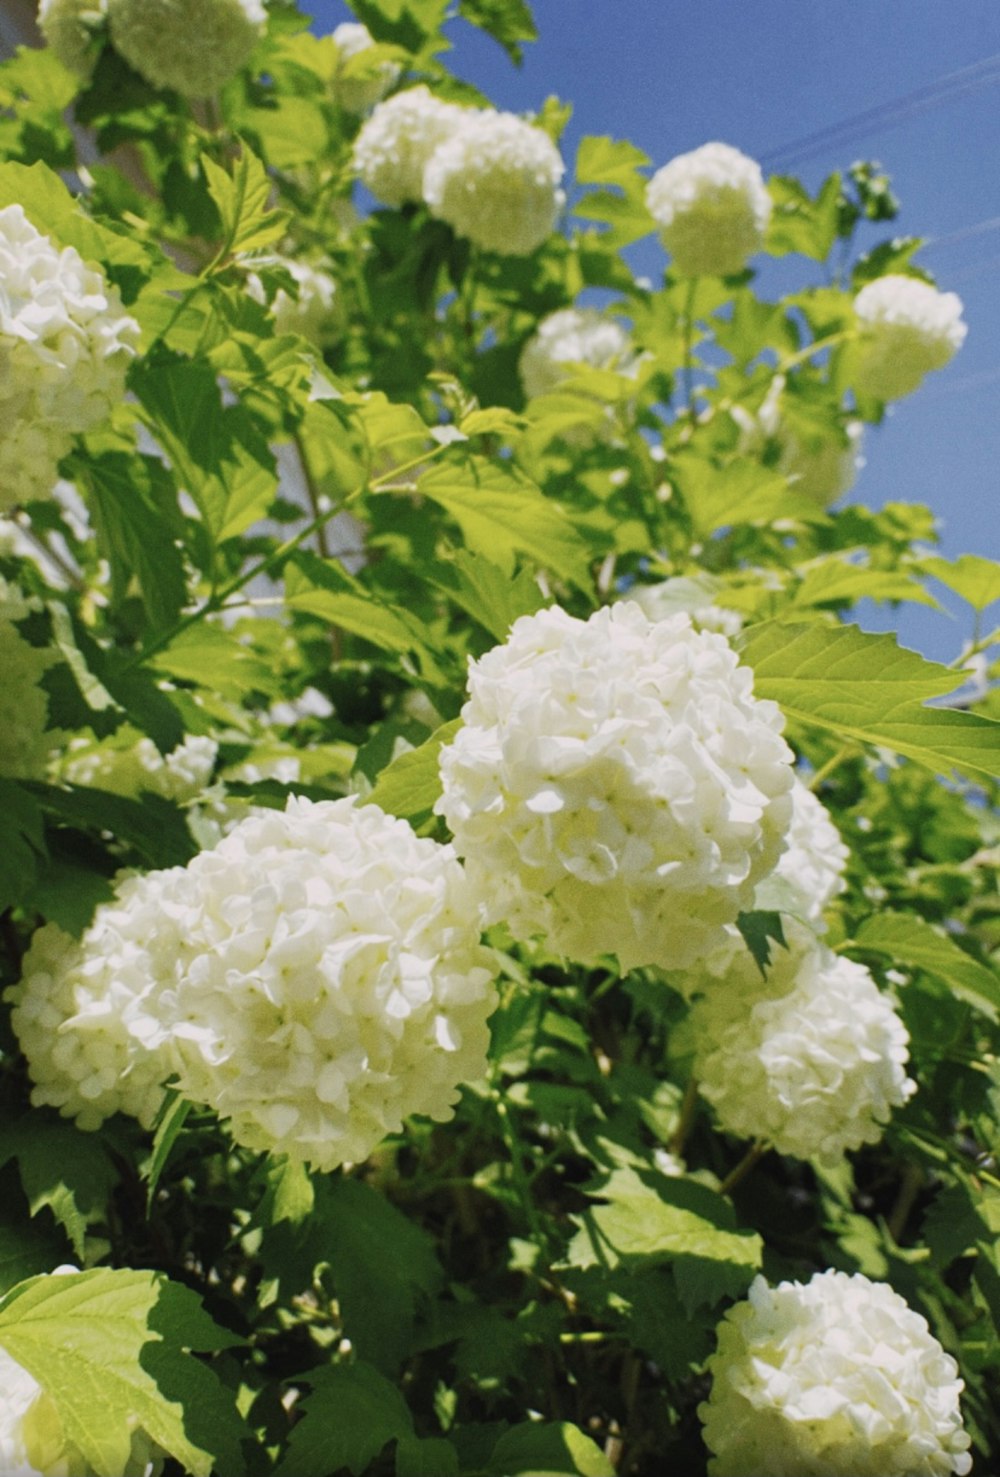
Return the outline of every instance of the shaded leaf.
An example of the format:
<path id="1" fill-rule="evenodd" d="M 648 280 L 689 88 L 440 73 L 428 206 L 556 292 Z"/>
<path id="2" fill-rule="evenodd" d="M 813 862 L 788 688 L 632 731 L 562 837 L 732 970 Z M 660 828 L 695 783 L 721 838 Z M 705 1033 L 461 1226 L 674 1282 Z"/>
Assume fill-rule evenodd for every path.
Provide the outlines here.
<path id="1" fill-rule="evenodd" d="M 536 40 L 538 35 L 531 10 L 525 0 L 459 0 L 459 14 L 465 19 L 491 35 L 504 49 L 515 63 L 520 64 L 522 59 L 521 42 Z"/>
<path id="2" fill-rule="evenodd" d="M 868 918 L 857 931 L 855 941 L 859 947 L 883 954 L 896 964 L 923 970 L 941 980 L 960 998 L 993 1021 L 1000 1020 L 1000 974 L 993 968 L 976 960 L 945 934 L 939 932 L 923 918 L 913 913 L 884 912 Z"/>
<path id="3" fill-rule="evenodd" d="M 272 186 L 263 164 L 246 142 L 242 140 L 240 156 L 233 162 L 231 174 L 226 172 L 206 154 L 202 154 L 201 161 L 210 193 L 219 211 L 223 229 L 223 241 L 219 251 L 219 261 L 241 252 L 258 251 L 277 242 L 284 234 L 288 222 L 285 213 L 268 209 Z"/>
<path id="4" fill-rule="evenodd" d="M 531 1421 L 511 1428 L 500 1437 L 489 1460 L 487 1471 L 497 1477 L 527 1477 L 531 1474 L 576 1474 L 580 1477 L 614 1477 L 614 1469 L 599 1447 L 577 1427 L 567 1422 L 544 1423 Z"/>
<path id="5" fill-rule="evenodd" d="M 20 903 L 29 893 L 35 881 L 40 861 L 46 854 L 43 815 L 36 798 L 26 789 L 12 780 L 0 777 L 0 834 L 2 841 L 0 848 L 0 911 Z"/>
<path id="6" fill-rule="evenodd" d="M 359 1477 L 390 1441 L 413 1436 L 413 1424 L 409 1409 L 395 1385 L 369 1365 L 360 1362 L 349 1365 L 329 1366 L 310 1372 L 311 1393 L 301 1402 L 302 1419 L 294 1426 L 286 1454 L 277 1469 L 276 1477 L 326 1477 L 345 1468 L 355 1477 Z"/>
<path id="7" fill-rule="evenodd" d="M 87 1225 L 106 1214 L 107 1200 L 118 1178 L 103 1142 L 94 1134 L 84 1134 L 66 1122 L 53 1122 L 32 1113 L 0 1132 L 0 1165 L 15 1157 L 32 1218 L 47 1207 L 66 1233 L 77 1257 L 83 1259 Z"/>

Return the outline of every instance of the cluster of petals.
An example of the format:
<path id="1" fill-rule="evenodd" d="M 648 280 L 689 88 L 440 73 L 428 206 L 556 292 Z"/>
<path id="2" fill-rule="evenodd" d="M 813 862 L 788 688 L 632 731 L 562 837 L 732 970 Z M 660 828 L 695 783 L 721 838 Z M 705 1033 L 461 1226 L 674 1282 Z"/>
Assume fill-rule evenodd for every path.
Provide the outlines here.
<path id="1" fill-rule="evenodd" d="M 334 82 L 336 100 L 346 111 L 357 114 L 365 113 L 382 99 L 399 78 L 401 68 L 394 62 L 380 62 L 371 74 L 354 75 L 349 69 L 345 75 L 344 64 L 374 47 L 375 42 L 365 25 L 355 22 L 343 22 L 334 29 L 331 37 L 338 51 L 338 67 Z"/>
<path id="2" fill-rule="evenodd" d="M 649 965 L 678 970 L 718 944 L 779 857 L 790 816 L 791 754 L 781 735 L 782 721 L 777 705 L 753 698 L 752 677 L 721 635 L 696 631 L 684 613 L 654 623 L 632 602 L 619 602 L 582 622 L 556 607 L 516 621 L 506 642 L 469 666 L 469 699 L 462 710 L 463 726 L 441 755 L 442 796 L 438 804 L 492 921 L 505 921 L 517 938 L 544 937 L 551 949 L 583 962 L 614 953 L 623 969 Z"/>
<path id="3" fill-rule="evenodd" d="M 699 1408 L 712 1477 L 911 1477 L 963 1477 L 971 1471 L 970 1440 L 961 1423 L 960 1396 L 964 1387 L 955 1362 L 929 1330 L 927 1323 L 892 1287 L 860 1275 L 831 1270 L 815 1274 L 807 1283 L 783 1282 L 772 1288 L 758 1276 L 745 1299 L 729 1309 L 719 1326 L 717 1351 L 707 1363 L 713 1382 L 709 1398 Z"/>
<path id="4" fill-rule="evenodd" d="M 688 614 L 697 629 L 716 632 L 728 637 L 736 636 L 742 628 L 742 618 L 738 612 L 718 605 L 714 601 L 722 586 L 721 582 L 706 572 L 693 576 L 675 576 L 655 584 L 632 586 L 624 597 L 638 605 L 651 621 L 663 620 L 682 612 Z"/>
<path id="5" fill-rule="evenodd" d="M 378 104 L 359 132 L 354 147 L 354 169 L 363 184 L 378 199 L 393 208 L 422 200 L 424 172 L 434 151 L 471 116 L 471 111 L 437 98 L 424 84 L 401 92 Z"/>
<path id="6" fill-rule="evenodd" d="M 257 273 L 249 273 L 246 280 L 247 293 L 255 301 L 269 308 L 278 335 L 297 334 L 319 348 L 330 338 L 335 309 L 336 283 L 329 273 L 307 262 L 281 257 L 276 263 L 293 278 L 296 290 L 294 296 L 283 287 L 279 287 L 269 305 L 265 286 Z"/>
<path id="7" fill-rule="evenodd" d="M 461 128 L 452 132 L 431 155 L 424 173 L 423 196 L 430 213 L 448 223 L 458 236 L 487 251 L 513 256 L 530 255 L 551 234 L 566 197 L 559 185 L 566 169 L 558 149 L 544 130 L 511 113 L 486 110 L 465 116 Z"/>
<path id="8" fill-rule="evenodd" d="M 696 1047 L 694 1071 L 704 1097 L 713 1105 L 720 1128 L 740 1138 L 756 1138 L 793 1157 L 836 1164 L 846 1152 L 879 1140 L 893 1108 L 902 1106 L 917 1088 L 906 1075 L 908 1034 L 893 1005 L 863 966 L 834 953 L 804 926 L 785 921 L 786 950 L 773 944 L 766 981 L 748 950 L 734 952 L 722 976 L 711 981 L 692 1008 L 690 1026 Z"/>
<path id="9" fill-rule="evenodd" d="M 268 19 L 261 0 L 107 0 L 111 40 L 118 53 L 153 87 L 173 90 L 190 99 L 213 96 L 247 63 Z"/>
<path id="10" fill-rule="evenodd" d="M 59 461 L 70 449 L 75 435 L 98 426 L 124 396 L 126 369 L 136 350 L 140 328 L 123 310 L 119 292 L 98 269 L 88 266 L 73 247 L 60 248 L 33 226 L 19 204 L 0 209 L 0 509 L 52 493 Z"/>
<path id="11" fill-rule="evenodd" d="M 364 1158 L 411 1113 L 449 1119 L 461 1084 L 483 1076 L 494 995 L 492 958 L 479 942 L 479 912 L 453 849 L 416 837 L 406 823 L 349 800 L 316 803 L 293 797 L 285 811 L 255 812 L 187 866 L 125 881 L 115 903 L 103 906 L 75 953 L 50 925 L 35 937 L 22 982 L 13 989 L 13 1021 L 36 1085 L 32 1100 L 51 1104 L 89 1129 L 119 1109 L 148 1124 L 162 1095 L 159 1084 L 175 1073 L 181 1093 L 228 1120 L 234 1140 L 250 1149 L 281 1152 L 325 1170 Z"/>
<path id="12" fill-rule="evenodd" d="M 133 798 L 145 793 L 152 793 L 181 804 L 194 799 L 203 793 L 210 783 L 218 752 L 217 742 L 207 736 L 187 734 L 180 745 L 164 756 L 151 739 L 128 731 L 110 740 L 95 743 L 79 737 L 70 744 L 60 768 L 61 778 L 70 783 Z"/>
<path id="13" fill-rule="evenodd" d="M 564 308 L 543 318 L 534 334 L 526 344 L 519 361 L 519 372 L 525 396 L 529 398 L 550 393 L 572 377 L 573 367 L 581 364 L 600 369 L 615 369 L 628 374 L 635 364 L 630 337 L 621 324 L 593 308 Z"/>
<path id="14" fill-rule="evenodd" d="M 55 1403 L 30 1373 L 0 1347 L 0 1471 L 7 1477 L 95 1477 L 94 1470 L 67 1435 Z M 131 1448 L 121 1477 L 153 1477 L 163 1471 L 163 1453 L 140 1428 L 131 1431 Z M 50 1276 L 76 1268 L 58 1268 Z"/>
<path id="15" fill-rule="evenodd" d="M 106 20 L 107 0 L 39 0 L 38 23 L 43 38 L 61 63 L 82 78 L 88 78 L 95 59 L 95 41 Z"/>
<path id="16" fill-rule="evenodd" d="M 892 273 L 866 284 L 854 299 L 854 312 L 859 334 L 854 356 L 852 383 L 859 392 L 883 400 L 895 400 L 916 391 L 926 373 L 946 366 L 963 344 L 968 329 L 961 316 L 963 304 L 955 292 L 943 293 L 924 280 Z"/>
<path id="17" fill-rule="evenodd" d="M 814 438 L 795 432 L 782 412 L 782 398 L 785 388 L 785 377 L 776 374 L 763 401 L 754 415 L 741 405 L 732 405 L 730 413 L 740 430 L 738 449 L 741 454 L 759 454 L 771 442 L 776 449 L 776 467 L 792 484 L 796 491 L 816 506 L 826 508 L 851 489 L 864 462 L 861 452 L 863 424 L 853 417 L 830 431 L 823 427 Z"/>
<path id="18" fill-rule="evenodd" d="M 749 257 L 762 248 L 771 212 L 771 199 L 758 164 L 737 149 L 715 141 L 673 159 L 654 174 L 647 186 L 646 201 L 677 272 L 685 276 L 726 275 L 741 271 Z"/>
<path id="19" fill-rule="evenodd" d="M 773 874 L 782 880 L 795 899 L 797 914 L 809 922 L 815 931 L 821 931 L 823 914 L 829 905 L 846 887 L 844 876 L 849 859 L 849 851 L 828 811 L 797 775 L 791 792 L 792 814 L 787 837 L 787 846 Z"/>
<path id="20" fill-rule="evenodd" d="M 56 655 L 52 647 L 32 645 L 19 630 L 19 623 L 29 616 L 37 603 L 23 596 L 19 589 L 0 578 L 0 670 L 3 674 L 3 715 L 0 721 L 0 775 L 21 778 L 39 778 L 44 774 L 49 754 L 57 736 L 47 731 L 48 699 L 41 684 Z"/>

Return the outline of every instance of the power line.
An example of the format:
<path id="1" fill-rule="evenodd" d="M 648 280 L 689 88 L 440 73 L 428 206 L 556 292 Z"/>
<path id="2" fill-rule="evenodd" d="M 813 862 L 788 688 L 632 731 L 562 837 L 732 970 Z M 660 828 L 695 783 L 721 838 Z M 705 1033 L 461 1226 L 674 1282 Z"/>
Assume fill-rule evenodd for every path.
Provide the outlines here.
<path id="1" fill-rule="evenodd" d="M 797 163 L 879 128 L 896 126 L 912 117 L 941 105 L 967 93 L 1000 83 L 1000 52 L 956 71 L 946 74 L 901 97 L 887 101 L 776 148 L 764 155 L 761 162 L 770 167 L 779 161 L 784 164 Z"/>

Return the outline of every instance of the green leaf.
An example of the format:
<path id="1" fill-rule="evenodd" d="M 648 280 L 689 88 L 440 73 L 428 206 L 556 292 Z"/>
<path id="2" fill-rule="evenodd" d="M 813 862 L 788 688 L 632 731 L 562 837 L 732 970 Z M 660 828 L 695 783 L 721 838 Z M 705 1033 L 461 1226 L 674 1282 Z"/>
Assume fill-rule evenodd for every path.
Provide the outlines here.
<path id="1" fill-rule="evenodd" d="M 88 926 L 98 905 L 111 899 L 115 893 L 110 877 L 58 854 L 59 836 L 52 833 L 47 839 L 51 850 L 48 860 L 41 864 L 36 880 L 23 899 L 24 906 L 37 912 L 48 921 L 56 924 L 75 937 L 80 937 Z"/>
<path id="2" fill-rule="evenodd" d="M 945 934 L 939 932 L 920 916 L 912 913 L 884 912 L 868 918 L 856 932 L 855 941 L 859 947 L 885 955 L 896 964 L 925 971 L 944 982 L 960 998 L 993 1021 L 1000 1021 L 1000 974 L 988 965 L 979 962 Z"/>
<path id="3" fill-rule="evenodd" d="M 498 641 L 506 641 L 512 623 L 522 615 L 534 613 L 545 605 L 546 601 L 531 570 L 523 570 L 513 579 L 485 556 L 459 549 L 449 561 L 440 563 L 433 571 L 431 577 L 435 585 L 447 592 L 451 600 L 481 625 Z"/>
<path id="4" fill-rule="evenodd" d="M 805 569 L 803 578 L 792 599 L 792 607 L 828 604 L 851 604 L 863 598 L 879 601 L 906 601 L 938 607 L 938 603 L 914 575 L 903 570 L 879 570 L 838 558 L 826 560 Z"/>
<path id="5" fill-rule="evenodd" d="M 460 1469 L 458 1454 L 451 1442 L 440 1438 L 419 1439 L 412 1437 L 399 1440 L 396 1452 L 396 1477 L 459 1477 Z"/>
<path id="6" fill-rule="evenodd" d="M 401 607 L 392 607 L 376 599 L 335 560 L 322 560 L 313 554 L 298 553 L 285 568 L 285 604 L 287 609 L 314 615 L 387 651 L 399 655 L 416 650 L 425 651 L 426 630 Z"/>
<path id="7" fill-rule="evenodd" d="M 538 35 L 531 10 L 525 0 L 459 0 L 459 14 L 466 20 L 483 30 L 497 40 L 514 62 L 520 66 L 522 59 L 521 41 L 536 41 Z"/>
<path id="8" fill-rule="evenodd" d="M 43 815 L 36 798 L 27 790 L 12 780 L 0 777 L 0 876 L 0 912 L 20 903 L 34 884 L 40 860 L 46 856 Z"/>
<path id="9" fill-rule="evenodd" d="M 241 533 L 265 513 L 278 487 L 274 458 L 258 425 L 242 404 L 225 405 L 212 367 L 203 362 L 174 358 L 140 366 L 133 371 L 132 386 L 144 411 L 144 420 L 171 460 L 177 479 L 199 506 L 213 546 Z"/>
<path id="10" fill-rule="evenodd" d="M 772 176 L 767 182 L 774 206 L 765 247 L 768 254 L 778 256 L 796 252 L 818 261 L 825 261 L 837 236 L 841 182 L 839 174 L 833 174 L 826 180 L 817 198 L 813 199 L 794 177 Z"/>
<path id="11" fill-rule="evenodd" d="M 771 941 L 787 949 L 781 913 L 776 911 L 755 909 L 751 911 L 739 913 L 737 926 L 762 975 L 766 976 L 771 960 Z"/>
<path id="12" fill-rule="evenodd" d="M 512 576 L 517 554 L 524 554 L 579 588 L 587 591 L 591 585 L 588 552 L 561 504 L 547 500 L 533 483 L 513 469 L 478 457 L 456 455 L 448 465 L 437 466 L 420 477 L 417 492 L 444 508 L 457 522 L 469 548 L 494 561 Z"/>
<path id="13" fill-rule="evenodd" d="M 256 251 L 272 245 L 283 237 L 287 226 L 287 214 L 267 208 L 273 186 L 262 162 L 245 141 L 241 141 L 241 151 L 229 175 L 205 153 L 201 161 L 210 193 L 219 211 L 223 229 L 223 241 L 217 259 L 221 262 L 238 253 Z"/>
<path id="14" fill-rule="evenodd" d="M 416 826 L 429 817 L 441 792 L 439 761 L 442 748 L 452 740 L 461 726 L 461 719 L 455 719 L 437 729 L 426 742 L 417 748 L 402 754 L 383 771 L 365 803 L 374 803 L 387 813 L 409 821 Z"/>
<path id="15" fill-rule="evenodd" d="M 511 1428 L 500 1437 L 489 1460 L 487 1471 L 497 1477 L 530 1477 L 534 1474 L 576 1474 L 580 1477 L 614 1477 L 614 1468 L 597 1445 L 577 1427 L 567 1422 L 544 1423 L 531 1421 Z"/>
<path id="16" fill-rule="evenodd" d="M 755 670 L 754 694 L 778 702 L 789 718 L 836 733 L 840 738 L 887 747 L 940 774 L 956 769 L 980 781 L 1000 773 L 1000 722 L 966 712 L 921 706 L 922 701 L 953 690 L 961 676 L 898 645 L 893 636 L 869 634 L 852 625 L 801 624 L 767 621 L 751 628 L 737 640 L 743 660 Z"/>
<path id="17" fill-rule="evenodd" d="M 120 604 L 135 578 L 153 632 L 170 626 L 176 619 L 187 597 L 183 555 L 178 540 L 180 520 L 176 503 L 176 493 L 162 464 L 156 458 L 112 452 L 74 458 L 70 475 L 84 489 L 93 509 L 100 543 L 111 567 L 114 602 Z"/>
<path id="18" fill-rule="evenodd" d="M 177 635 L 169 645 L 150 659 L 147 665 L 157 672 L 210 689 L 229 701 L 241 703 L 253 692 L 277 696 L 281 690 L 281 677 L 261 655 L 240 639 L 236 633 L 216 621 L 202 620 Z"/>
<path id="19" fill-rule="evenodd" d="M 928 558 L 922 561 L 922 569 L 929 575 L 938 580 L 966 600 L 976 611 L 981 611 L 1000 599 L 1000 563 L 975 555 L 965 554 L 952 561 L 937 557 Z"/>
<path id="20" fill-rule="evenodd" d="M 742 459 L 720 468 L 702 457 L 681 456 L 674 461 L 672 474 L 682 494 L 694 527 L 700 537 L 707 537 L 723 528 L 735 526 L 769 524 L 780 518 L 817 522 L 825 520 L 822 512 L 792 490 L 782 475 L 749 459 Z"/>
<path id="21" fill-rule="evenodd" d="M 33 1279 L 16 1287 L 0 1305 L 0 1346 L 36 1379 L 51 1398 L 68 1437 L 99 1477 L 121 1477 L 129 1456 L 131 1426 L 136 1423 L 195 1477 L 208 1477 L 214 1468 L 223 1477 L 237 1477 L 241 1469 L 240 1439 L 246 1434 L 232 1398 L 208 1366 L 189 1356 L 187 1349 L 219 1350 L 240 1342 L 211 1322 L 194 1293 L 154 1272 L 96 1270 Z"/>
<path id="22" fill-rule="evenodd" d="M 714 1298 L 742 1292 L 761 1265 L 763 1244 L 758 1234 L 737 1228 L 732 1207 L 724 1197 L 692 1179 L 658 1180 L 654 1190 L 631 1168 L 617 1169 L 596 1193 L 605 1202 L 573 1218 L 579 1227 L 569 1246 L 565 1262 L 575 1268 L 601 1267 L 610 1271 L 621 1265 L 671 1264 L 682 1297 L 696 1288 L 696 1295 Z"/>
<path id="23" fill-rule="evenodd" d="M 368 28 L 376 40 L 400 46 L 413 53 L 421 52 L 438 33 L 447 13 L 449 0 L 351 0 L 351 7 L 357 16 Z"/>
<path id="24" fill-rule="evenodd" d="M 582 184 L 612 185 L 628 190 L 634 187 L 638 170 L 650 163 L 649 157 L 630 142 L 615 140 L 608 136 L 588 136 L 581 139 L 577 154 L 575 170 L 577 181 Z"/>
<path id="25" fill-rule="evenodd" d="M 157 1115 L 151 1155 L 145 1174 L 147 1181 L 147 1216 L 151 1211 L 154 1197 L 163 1171 L 192 1108 L 192 1104 L 177 1093 L 176 1089 L 168 1087 L 165 1092 L 164 1100 Z"/>
<path id="26" fill-rule="evenodd" d="M 106 1215 L 108 1198 L 119 1179 L 104 1144 L 96 1135 L 81 1133 L 69 1124 L 49 1121 L 33 1113 L 0 1132 L 0 1166 L 15 1157 L 32 1218 L 47 1207 L 66 1233 L 77 1257 L 83 1259 L 85 1238 L 88 1225 Z"/>
<path id="27" fill-rule="evenodd" d="M 349 1365 L 329 1366 L 310 1372 L 311 1393 L 301 1403 L 302 1419 L 294 1426 L 286 1455 L 277 1468 L 276 1477 L 317 1477 L 346 1468 L 355 1477 L 359 1477 L 392 1439 L 402 1440 L 413 1435 L 413 1422 L 408 1408 L 397 1388 L 368 1364 L 358 1363 Z"/>
<path id="28" fill-rule="evenodd" d="M 134 849 L 153 868 L 186 864 L 197 850 L 182 813 L 173 804 L 159 796 L 148 793 L 137 800 L 90 788 L 66 785 L 52 785 L 32 781 L 26 785 L 30 793 L 49 815 L 57 821 L 85 831 L 108 832 Z"/>
<path id="29" fill-rule="evenodd" d="M 46 1273 L 53 1267 L 61 1263 L 66 1253 L 66 1238 L 55 1226 L 47 1227 L 41 1223 L 29 1221 L 17 1197 L 5 1195 L 3 1205 L 0 1209 L 0 1294 L 4 1294 L 20 1282 L 34 1276 Z"/>

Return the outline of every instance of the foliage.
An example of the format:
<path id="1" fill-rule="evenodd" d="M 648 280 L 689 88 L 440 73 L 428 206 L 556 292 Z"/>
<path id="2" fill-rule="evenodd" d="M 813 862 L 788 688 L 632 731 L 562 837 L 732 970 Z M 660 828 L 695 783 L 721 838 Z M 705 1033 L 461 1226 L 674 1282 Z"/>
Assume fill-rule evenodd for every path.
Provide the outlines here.
<path id="1" fill-rule="evenodd" d="M 856 289 L 887 274 L 928 275 L 911 261 L 917 244 L 876 240 L 897 209 L 885 176 L 863 164 L 811 194 L 794 178 L 772 179 L 765 253 L 797 260 L 794 289 L 767 301 L 749 267 L 725 277 L 636 276 L 628 248 L 655 230 L 644 187 L 654 163 L 626 140 L 584 138 L 560 227 L 527 256 L 477 250 L 419 204 L 356 210 L 351 148 L 363 120 L 338 93 L 338 68 L 478 106 L 486 101 L 443 64 L 452 23 L 443 0 L 352 0 L 376 44 L 345 62 L 290 0 L 269 0 L 267 28 L 247 66 L 208 101 L 157 90 L 127 66 L 98 27 L 89 76 L 72 77 L 50 51 L 24 50 L 0 68 L 0 202 L 107 275 L 142 334 L 124 400 L 63 459 L 53 496 L 17 507 L 0 527 L 0 599 L 16 584 L 30 603 L 16 638 L 48 650 L 46 771 L 0 777 L 0 972 L 13 987 L 34 932 L 49 922 L 80 938 L 122 871 L 180 868 L 252 809 L 355 795 L 444 843 L 439 757 L 460 728 L 468 665 L 505 639 L 514 620 L 556 603 L 576 617 L 669 579 L 683 580 L 697 624 L 728 635 L 762 698 L 779 704 L 798 768 L 851 849 L 845 887 L 825 908 L 825 943 L 863 963 L 899 1002 L 918 1091 L 873 1143 L 833 1167 L 797 1161 L 721 1133 L 694 1082 L 686 980 L 603 958 L 578 964 L 496 926 L 486 936 L 500 977 L 487 1079 L 465 1084 L 451 1121 L 410 1120 L 361 1163 L 326 1172 L 238 1147 L 213 1113 L 169 1091 L 151 1132 L 122 1115 L 87 1134 L 39 1102 L 5 1007 L 0 1064 L 0 1346 L 44 1388 L 89 1471 L 120 1474 L 136 1425 L 168 1455 L 168 1473 L 396 1477 L 705 1473 L 697 1413 L 718 1321 L 761 1270 L 771 1283 L 832 1267 L 892 1283 L 961 1366 L 965 1420 L 983 1473 L 1000 1448 L 1000 1127 L 1000 1018 L 998 564 L 937 556 L 929 510 L 837 501 L 854 472 L 856 426 L 879 427 L 886 406 L 852 389 Z M 542 320 L 582 298 L 628 328 L 632 357 L 569 359 L 553 390 L 526 400 L 516 366 Z M 864 599 L 957 604 L 966 637 L 946 667 L 859 628 L 854 608 Z M 801 903 L 778 873 L 737 920 L 762 982 Z M 334 281 L 333 314 L 319 338 L 277 330 L 276 305 L 307 291 L 288 265 L 304 262 Z M 518 60 L 537 32 L 526 0 L 459 0 L 458 13 Z M 184 779 L 185 736 L 210 756 L 211 778 Z M 557 139 L 566 111 L 540 99 L 539 124 Z M 126 785 L 119 756 L 147 741 Z"/>

